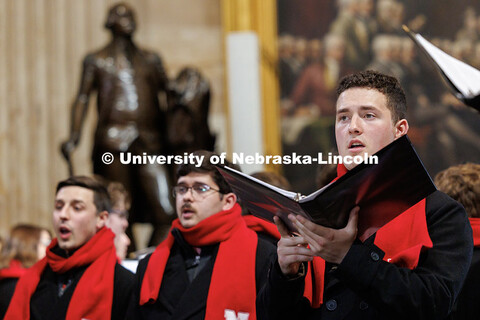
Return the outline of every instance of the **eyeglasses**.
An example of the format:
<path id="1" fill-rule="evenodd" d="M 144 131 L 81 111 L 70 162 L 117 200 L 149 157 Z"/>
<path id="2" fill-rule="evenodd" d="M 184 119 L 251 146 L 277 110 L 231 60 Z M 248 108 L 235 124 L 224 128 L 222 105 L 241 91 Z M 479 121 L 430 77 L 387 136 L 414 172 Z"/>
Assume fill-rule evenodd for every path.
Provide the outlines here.
<path id="1" fill-rule="evenodd" d="M 174 187 L 173 188 L 173 197 L 177 197 L 178 195 L 183 196 L 191 189 L 192 191 L 192 195 L 200 198 L 204 198 L 208 192 L 208 191 L 212 190 L 218 192 L 220 192 L 220 190 L 215 189 L 206 184 L 196 183 L 192 186 L 188 187 L 185 185 L 178 185 Z"/>
<path id="2" fill-rule="evenodd" d="M 129 213 L 127 210 L 124 210 L 112 209 L 110 213 L 110 214 L 114 214 L 119 215 L 117 216 L 123 219 L 128 219 Z"/>

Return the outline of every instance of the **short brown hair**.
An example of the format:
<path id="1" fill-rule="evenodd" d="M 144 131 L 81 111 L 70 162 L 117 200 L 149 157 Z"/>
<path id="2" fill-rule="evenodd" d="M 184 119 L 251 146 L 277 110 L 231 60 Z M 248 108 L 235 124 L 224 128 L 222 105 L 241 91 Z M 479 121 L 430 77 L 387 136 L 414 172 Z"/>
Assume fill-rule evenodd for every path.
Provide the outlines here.
<path id="1" fill-rule="evenodd" d="M 360 88 L 375 89 L 386 96 L 387 106 L 392 114 L 392 121 L 395 123 L 402 119 L 406 118 L 407 106 L 405 93 L 398 80 L 394 77 L 390 76 L 372 70 L 368 70 L 344 76 L 340 81 L 336 91 L 338 96 L 345 91 L 352 88 Z"/>
<path id="2" fill-rule="evenodd" d="M 199 157 L 204 156 L 204 159 L 201 165 L 198 167 L 194 164 L 189 163 L 185 163 L 180 165 L 177 170 L 177 179 L 183 176 L 185 176 L 192 172 L 208 174 L 212 177 L 213 181 L 218 185 L 220 194 L 225 194 L 233 192 L 229 185 L 217 169 L 216 166 L 211 163 L 211 158 L 218 155 L 214 152 L 203 150 L 193 151 L 192 154 Z M 227 160 L 226 159 L 222 165 L 224 165 L 237 170 L 240 171 L 240 168 Z"/>
<path id="3" fill-rule="evenodd" d="M 124 204 L 127 210 L 130 209 L 131 203 L 131 198 L 129 193 L 123 184 L 119 182 L 114 181 L 108 183 L 107 188 L 110 197 L 112 208 L 116 207 L 117 206 L 122 203 Z"/>
<path id="4" fill-rule="evenodd" d="M 75 186 L 85 188 L 93 191 L 94 195 L 94 204 L 97 210 L 97 214 L 104 211 L 111 212 L 111 204 L 109 195 L 104 183 L 94 178 L 86 176 L 72 176 L 67 179 L 59 182 L 56 188 L 56 195 L 62 187 Z"/>
<path id="5" fill-rule="evenodd" d="M 11 260 L 18 260 L 24 268 L 29 268 L 38 261 L 37 247 L 40 240 L 40 236 L 43 229 L 34 225 L 24 224 L 19 224 L 12 228 L 9 236 L 1 252 L 0 259 L 0 268 L 7 268 L 9 265 Z"/>
<path id="6" fill-rule="evenodd" d="M 480 164 L 466 163 L 466 164 L 454 166 L 448 168 L 438 173 L 435 177 L 435 183 L 438 189 L 463 205 L 469 217 L 480 218 Z"/>

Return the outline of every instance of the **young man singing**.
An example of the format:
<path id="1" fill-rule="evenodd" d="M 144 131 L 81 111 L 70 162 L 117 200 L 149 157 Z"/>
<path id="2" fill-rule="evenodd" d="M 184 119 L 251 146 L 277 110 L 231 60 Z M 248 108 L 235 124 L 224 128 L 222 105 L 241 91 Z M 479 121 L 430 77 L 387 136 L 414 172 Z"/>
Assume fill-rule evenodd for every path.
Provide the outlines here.
<path id="1" fill-rule="evenodd" d="M 357 239 L 358 206 L 352 209 L 348 223 L 344 229 L 336 230 L 318 225 L 299 216 L 290 215 L 289 219 L 298 229 L 300 236 L 292 237 L 278 218 L 276 223 L 282 237 L 278 244 L 278 258 L 271 270 L 267 284 L 259 295 L 259 319 L 281 320 L 286 319 L 445 319 L 450 313 L 468 270 L 472 253 L 472 232 L 464 208 L 440 191 L 435 191 L 372 234 Z M 366 71 L 344 77 L 337 88 L 336 119 L 335 131 L 338 150 L 341 156 L 371 155 L 408 132 L 405 95 L 397 79 L 372 71 Z M 356 165 L 338 166 L 339 177 Z"/>
<path id="2" fill-rule="evenodd" d="M 198 150 L 194 155 L 205 156 L 200 168 L 192 164 L 182 164 L 177 171 L 178 179 L 174 190 L 178 219 L 173 221 L 172 228 L 166 240 L 161 243 L 151 255 L 140 261 L 137 271 L 137 281 L 131 306 L 128 313 L 130 319 L 162 319 L 166 320 L 197 319 L 215 320 L 222 319 L 232 320 L 241 319 L 256 320 L 256 296 L 258 291 L 266 281 L 266 275 L 276 247 L 270 243 L 258 238 L 255 232 L 248 228 L 241 214 L 241 208 L 237 202 L 237 198 L 221 175 L 210 161 L 212 153 Z"/>
<path id="3" fill-rule="evenodd" d="M 57 183 L 53 219 L 54 231 L 57 236 L 48 247 L 46 257 L 29 269 L 25 275 L 20 278 L 8 310 L 5 319 L 66 319 L 70 320 L 87 319 L 124 319 L 126 311 L 133 287 L 133 274 L 118 264 L 114 242 L 114 233 L 104 226 L 111 206 L 107 191 L 101 182 L 88 177 L 78 176 Z"/>

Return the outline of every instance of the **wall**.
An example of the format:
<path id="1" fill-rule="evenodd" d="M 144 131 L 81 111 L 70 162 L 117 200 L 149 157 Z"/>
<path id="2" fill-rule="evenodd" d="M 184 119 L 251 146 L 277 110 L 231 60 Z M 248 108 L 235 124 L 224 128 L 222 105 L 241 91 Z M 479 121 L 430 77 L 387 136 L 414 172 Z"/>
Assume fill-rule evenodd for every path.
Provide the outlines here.
<path id="1" fill-rule="evenodd" d="M 86 53 L 95 50 L 108 42 L 110 33 L 103 27 L 108 9 L 116 1 L 98 0 L 0 0 L 0 235 L 5 236 L 10 226 L 20 222 L 30 222 L 50 227 L 55 183 L 68 176 L 67 167 L 59 152 L 59 145 L 68 136 L 70 106 L 75 96 L 80 78 L 81 62 Z M 220 9 L 220 0 L 140 0 L 128 1 L 136 11 L 137 23 L 136 42 L 140 47 L 149 48 L 161 54 L 170 77 L 174 77 L 181 68 L 187 65 L 197 66 L 211 82 L 213 93 L 211 127 L 219 134 L 217 148 L 223 151 L 226 147 L 224 107 L 224 69 Z M 91 102 L 80 145 L 74 155 L 75 174 L 87 174 L 91 172 L 90 155 L 92 135 L 96 121 L 93 96 Z"/>

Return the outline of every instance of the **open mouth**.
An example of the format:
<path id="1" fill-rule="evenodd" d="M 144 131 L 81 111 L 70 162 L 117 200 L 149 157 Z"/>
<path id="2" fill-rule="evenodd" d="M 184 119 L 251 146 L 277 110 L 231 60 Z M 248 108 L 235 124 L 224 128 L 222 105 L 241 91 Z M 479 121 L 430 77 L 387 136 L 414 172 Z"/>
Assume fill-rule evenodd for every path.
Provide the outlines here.
<path id="1" fill-rule="evenodd" d="M 348 148 L 350 149 L 361 148 L 365 147 L 361 142 L 357 141 L 354 141 L 350 142 L 350 143 Z"/>
<path id="2" fill-rule="evenodd" d="M 194 215 L 195 214 L 195 210 L 189 205 L 183 205 L 181 211 L 182 215 L 184 218 L 188 218 Z"/>
<path id="3" fill-rule="evenodd" d="M 185 215 L 193 215 L 194 213 L 194 211 L 189 209 L 185 210 L 182 210 L 182 214 Z"/>
<path id="4" fill-rule="evenodd" d="M 68 228 L 64 226 L 61 226 L 59 229 L 59 235 L 61 239 L 67 239 L 71 234 L 71 230 Z"/>

